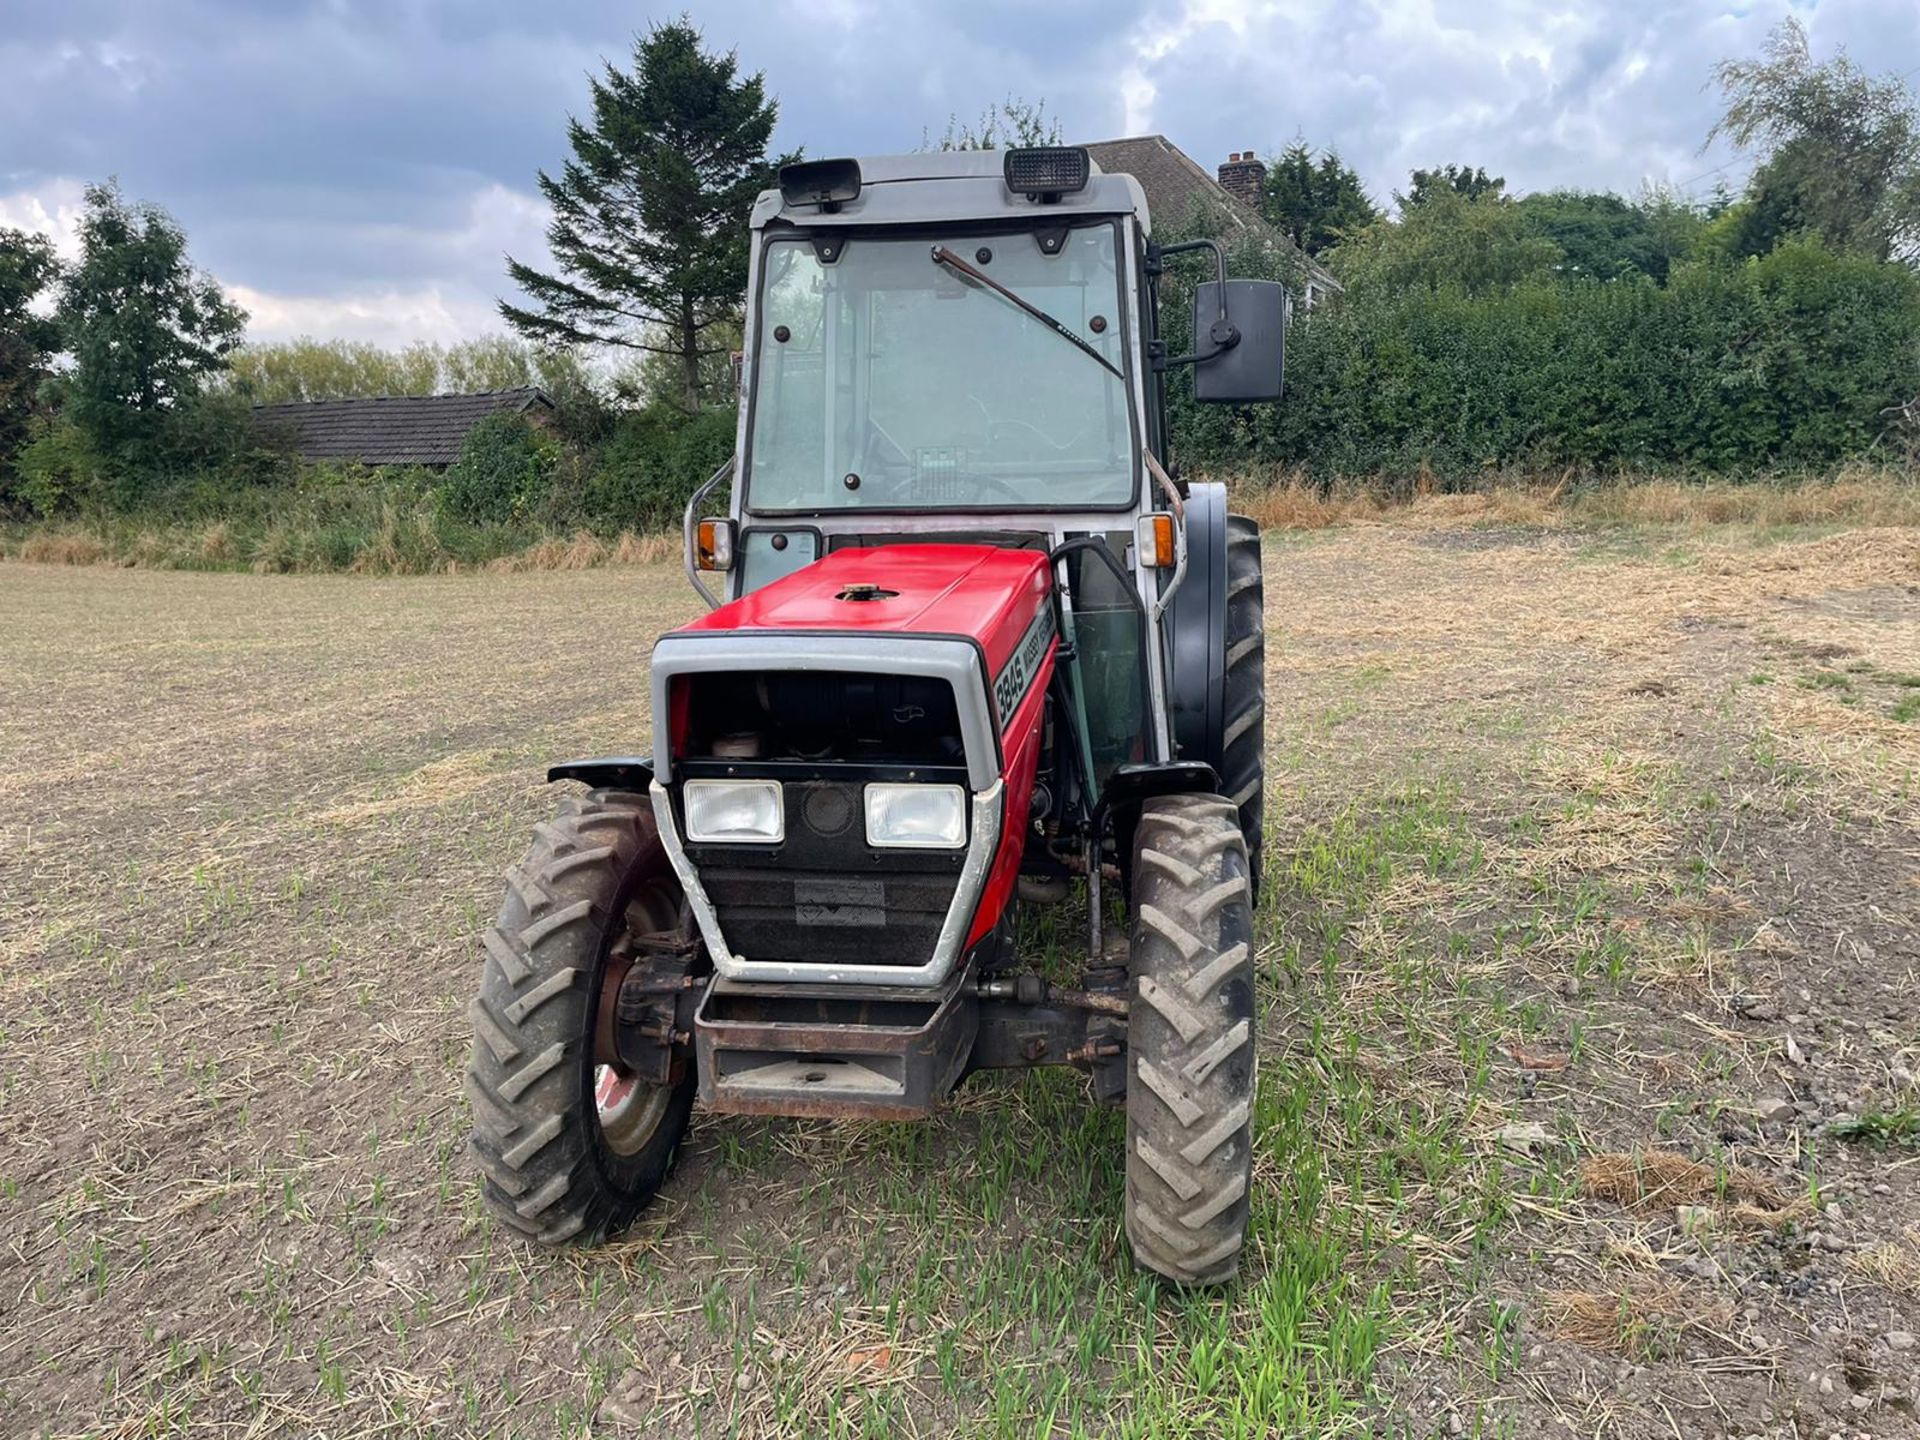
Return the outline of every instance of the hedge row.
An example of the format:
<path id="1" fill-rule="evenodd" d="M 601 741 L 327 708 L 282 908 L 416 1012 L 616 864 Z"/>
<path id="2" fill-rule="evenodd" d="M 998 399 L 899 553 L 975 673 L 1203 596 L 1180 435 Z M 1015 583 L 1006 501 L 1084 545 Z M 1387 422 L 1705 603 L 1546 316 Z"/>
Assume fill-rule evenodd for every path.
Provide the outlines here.
<path id="1" fill-rule="evenodd" d="M 1813 245 L 1788 245 L 1754 261 L 1681 266 L 1664 288 L 1647 281 L 1540 283 L 1479 297 L 1431 291 L 1348 298 L 1297 323 L 1289 339 L 1288 394 L 1278 406 L 1226 411 L 1196 405 L 1184 376 L 1173 385 L 1174 427 L 1184 458 L 1216 466 L 1257 461 L 1297 466 L 1322 477 L 1402 473 L 1423 465 L 1444 478 L 1463 479 L 1497 466 L 1570 465 L 1627 469 L 1679 468 L 1725 475 L 1828 466 L 1872 453 L 1888 432 L 1890 407 L 1920 394 L 1920 277 L 1903 267 L 1835 256 Z"/>

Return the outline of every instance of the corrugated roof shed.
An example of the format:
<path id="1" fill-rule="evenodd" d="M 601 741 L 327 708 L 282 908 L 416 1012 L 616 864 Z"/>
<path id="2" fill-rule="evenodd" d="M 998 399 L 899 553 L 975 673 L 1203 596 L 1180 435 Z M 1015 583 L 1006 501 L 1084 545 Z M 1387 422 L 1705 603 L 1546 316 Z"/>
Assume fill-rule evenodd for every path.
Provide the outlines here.
<path id="1" fill-rule="evenodd" d="M 1216 178 L 1163 135 L 1148 135 L 1089 143 L 1085 147 L 1104 173 L 1132 174 L 1145 193 L 1151 217 L 1156 224 L 1176 225 L 1190 219 L 1197 209 L 1221 215 L 1234 235 L 1260 235 L 1292 248 L 1293 242 L 1220 184 Z M 1310 257 L 1305 257 L 1312 283 L 1324 291 L 1337 292 L 1341 288 L 1330 272 Z"/>
<path id="2" fill-rule="evenodd" d="M 444 466 L 455 462 L 467 433 L 483 418 L 497 412 L 553 411 L 555 402 L 537 386 L 464 394 L 354 398 L 255 406 L 253 412 L 256 425 L 289 435 L 302 458 L 348 460 L 370 465 L 409 465 Z"/>

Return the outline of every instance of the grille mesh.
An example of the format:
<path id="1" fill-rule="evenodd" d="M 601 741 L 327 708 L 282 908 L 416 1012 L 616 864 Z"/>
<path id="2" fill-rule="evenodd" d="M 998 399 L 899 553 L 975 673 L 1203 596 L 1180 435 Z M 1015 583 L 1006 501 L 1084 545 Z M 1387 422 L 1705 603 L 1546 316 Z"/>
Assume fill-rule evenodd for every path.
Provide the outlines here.
<path id="1" fill-rule="evenodd" d="M 701 877 L 730 947 L 751 959 L 821 963 L 920 965 L 930 959 L 957 885 L 956 873 L 853 875 L 840 871 L 701 866 Z"/>

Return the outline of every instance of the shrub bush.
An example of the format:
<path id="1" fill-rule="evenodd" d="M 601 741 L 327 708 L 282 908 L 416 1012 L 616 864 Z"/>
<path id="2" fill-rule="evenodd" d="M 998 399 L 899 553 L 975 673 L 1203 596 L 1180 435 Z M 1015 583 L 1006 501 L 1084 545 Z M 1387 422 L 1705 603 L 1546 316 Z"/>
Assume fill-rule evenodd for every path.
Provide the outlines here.
<path id="1" fill-rule="evenodd" d="M 516 413 L 500 412 L 487 416 L 466 435 L 457 462 L 448 468 L 437 495 L 442 512 L 453 519 L 477 523 L 510 524 L 529 522 L 548 495 L 551 479 L 560 458 L 561 444 Z"/>
<path id="2" fill-rule="evenodd" d="M 668 529 L 678 525 L 694 491 L 725 463 L 733 451 L 737 412 L 733 407 L 703 412 L 694 417 L 656 407 L 622 417 L 602 451 L 599 465 L 585 484 L 582 500 L 586 521 L 602 533 Z"/>
<path id="3" fill-rule="evenodd" d="M 80 428 L 65 419 L 36 419 L 29 428 L 29 440 L 14 457 L 15 488 L 19 497 L 40 517 L 53 517 L 73 513 L 99 498 L 105 491 L 106 467 Z"/>
<path id="4" fill-rule="evenodd" d="M 183 477 L 212 480 L 218 488 L 230 492 L 287 482 L 297 473 L 298 463 L 290 436 L 265 430 L 254 424 L 250 405 L 242 396 L 222 391 L 204 392 L 166 413 L 162 438 L 164 458 L 161 476 L 176 481 Z"/>

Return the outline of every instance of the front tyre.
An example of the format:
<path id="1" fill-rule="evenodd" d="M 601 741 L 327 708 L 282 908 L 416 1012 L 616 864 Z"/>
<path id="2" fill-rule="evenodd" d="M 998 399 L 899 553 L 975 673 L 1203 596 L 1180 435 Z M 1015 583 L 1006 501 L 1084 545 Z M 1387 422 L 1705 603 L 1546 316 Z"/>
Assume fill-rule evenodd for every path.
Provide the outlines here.
<path id="1" fill-rule="evenodd" d="M 1125 1223 L 1136 1263 L 1182 1285 L 1222 1284 L 1235 1276 L 1248 1224 L 1254 1079 L 1252 917 L 1246 846 L 1234 802 L 1218 796 L 1176 795 L 1146 801 L 1136 830 L 1132 868 L 1131 1004 L 1129 1017 Z"/>
<path id="2" fill-rule="evenodd" d="M 627 1225 L 660 1187 L 687 1126 L 696 1086 L 692 1065 L 670 1085 L 652 1085 L 610 1064 L 611 1006 L 630 957 L 629 937 L 675 929 L 681 922 L 682 898 L 644 796 L 596 790 L 566 800 L 554 822 L 536 827 L 536 839 L 523 861 L 508 872 L 503 908 L 485 938 L 486 959 L 480 990 L 469 1009 L 475 1042 L 464 1085 L 473 1116 L 472 1151 L 483 1176 L 483 1194 L 499 1221 L 537 1242 L 594 1241 Z"/>

